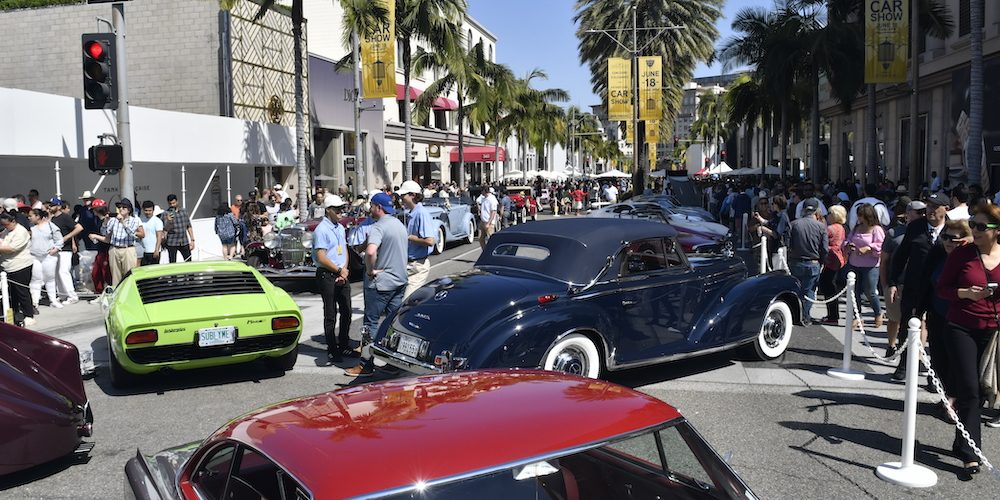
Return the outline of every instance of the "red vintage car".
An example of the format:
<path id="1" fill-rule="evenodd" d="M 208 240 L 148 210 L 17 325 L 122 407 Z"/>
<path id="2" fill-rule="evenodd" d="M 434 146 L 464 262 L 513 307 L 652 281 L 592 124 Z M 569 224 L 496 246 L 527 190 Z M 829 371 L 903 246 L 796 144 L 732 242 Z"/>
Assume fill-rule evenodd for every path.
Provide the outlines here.
<path id="1" fill-rule="evenodd" d="M 92 435 L 93 417 L 82 380 L 79 350 L 72 344 L 44 334 L 17 327 L 7 323 L 0 323 L 0 476 L 22 470 L 76 453 L 85 456 L 93 447 L 93 443 L 82 440 Z"/>
<path id="2" fill-rule="evenodd" d="M 439 499 L 473 499 L 756 498 L 751 491 L 675 409 L 660 400 L 612 383 L 551 372 L 515 370 L 461 372 L 378 382 L 279 403 L 234 419 L 203 441 L 164 451 L 152 457 L 136 456 L 126 464 L 126 497 L 134 498 L 332 499 L 336 498 Z"/>
<path id="3" fill-rule="evenodd" d="M 537 215 L 539 211 L 539 205 L 537 200 L 532 194 L 532 188 L 528 186 L 511 186 L 506 188 L 508 194 L 513 204 L 512 212 L 517 223 L 522 223 L 528 220 L 537 220 Z"/>

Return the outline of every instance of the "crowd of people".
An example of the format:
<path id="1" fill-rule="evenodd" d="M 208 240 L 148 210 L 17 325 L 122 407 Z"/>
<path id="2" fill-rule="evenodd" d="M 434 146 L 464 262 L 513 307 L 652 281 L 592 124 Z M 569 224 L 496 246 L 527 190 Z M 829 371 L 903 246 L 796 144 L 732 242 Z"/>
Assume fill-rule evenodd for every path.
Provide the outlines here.
<path id="1" fill-rule="evenodd" d="M 887 328 L 886 356 L 892 356 L 906 344 L 908 318 L 923 319 L 922 340 L 928 343 L 932 365 L 959 417 L 975 442 L 980 447 L 984 401 L 990 409 L 997 398 L 996 385 L 981 387 L 981 377 L 997 371 L 986 348 L 1000 325 L 996 307 L 1000 294 L 995 293 L 1000 277 L 1000 193 L 990 200 L 979 186 L 942 183 L 935 174 L 933 182 L 921 185 L 918 193 L 909 193 L 905 181 L 895 184 L 889 181 L 865 187 L 854 181 L 785 184 L 714 181 L 704 185 L 705 206 L 739 234 L 743 220 L 748 220 L 747 235 L 766 239 L 771 269 L 785 268 L 800 282 L 804 325 L 812 322 L 811 307 L 816 288 L 828 299 L 844 288 L 849 271 L 856 275 L 855 300 L 865 317 L 854 321 Z M 979 472 L 979 459 L 958 431 L 952 449 L 969 475 Z M 818 321 L 828 325 L 840 325 L 839 304 L 835 301 L 826 305 L 826 316 Z M 906 362 L 900 361 L 892 377 L 896 381 L 905 379 Z M 1000 427 L 1000 412 L 985 422 L 988 427 Z M 951 419 L 942 405 L 941 418 Z"/>

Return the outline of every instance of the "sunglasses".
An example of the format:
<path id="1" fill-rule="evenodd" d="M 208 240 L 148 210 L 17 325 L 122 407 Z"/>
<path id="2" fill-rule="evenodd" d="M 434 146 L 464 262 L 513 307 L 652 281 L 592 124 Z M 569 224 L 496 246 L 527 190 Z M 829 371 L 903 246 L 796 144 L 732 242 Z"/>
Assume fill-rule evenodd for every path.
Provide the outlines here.
<path id="1" fill-rule="evenodd" d="M 964 236 L 953 234 L 946 233 L 942 233 L 940 236 L 944 242 L 958 242 L 962 240 Z"/>
<path id="2" fill-rule="evenodd" d="M 985 231 L 988 229 L 995 229 L 1000 228 L 1000 224 L 992 223 L 969 222 L 969 224 L 972 229 L 980 232 Z"/>

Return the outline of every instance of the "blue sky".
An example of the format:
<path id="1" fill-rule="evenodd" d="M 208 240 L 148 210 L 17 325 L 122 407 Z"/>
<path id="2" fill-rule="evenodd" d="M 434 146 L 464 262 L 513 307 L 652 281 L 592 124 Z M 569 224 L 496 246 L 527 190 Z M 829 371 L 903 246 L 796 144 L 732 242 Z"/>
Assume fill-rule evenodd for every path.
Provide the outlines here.
<path id="1" fill-rule="evenodd" d="M 572 103 L 585 109 L 601 101 L 591 91 L 589 70 L 579 62 L 573 17 L 575 0 L 469 0 L 469 11 L 472 16 L 498 37 L 497 60 L 511 67 L 517 76 L 522 77 L 533 68 L 541 68 L 549 75 L 549 80 L 536 83 L 537 88 L 562 88 L 570 93 Z M 728 0 L 724 8 L 725 19 L 720 19 L 717 24 L 721 36 L 719 43 L 731 36 L 730 19 L 742 8 L 752 6 L 772 6 L 772 0 Z M 706 76 L 719 74 L 721 70 L 718 66 L 708 67 L 703 64 L 696 67 L 695 76 Z"/>

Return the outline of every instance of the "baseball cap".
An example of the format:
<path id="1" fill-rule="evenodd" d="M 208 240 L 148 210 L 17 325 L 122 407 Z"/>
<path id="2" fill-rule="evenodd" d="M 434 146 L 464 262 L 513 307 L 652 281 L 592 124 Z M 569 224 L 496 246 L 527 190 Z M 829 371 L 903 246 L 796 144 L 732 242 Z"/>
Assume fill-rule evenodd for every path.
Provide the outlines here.
<path id="1" fill-rule="evenodd" d="M 842 201 L 849 201 L 849 196 L 844 192 L 838 192 L 836 197 Z"/>
<path id="2" fill-rule="evenodd" d="M 58 205 L 60 206 L 64 204 L 63 200 L 62 200 L 58 197 L 52 197 L 48 202 L 52 205 Z"/>
<path id="3" fill-rule="evenodd" d="M 126 207 L 131 210 L 134 210 L 131 201 L 127 198 L 122 198 L 121 200 L 115 203 L 116 208 L 117 207 Z"/>
<path id="4" fill-rule="evenodd" d="M 924 202 L 928 205 L 934 205 L 939 206 L 950 207 L 950 201 L 947 196 L 941 193 L 932 193 L 925 198 Z"/>
<path id="5" fill-rule="evenodd" d="M 395 214 L 395 209 L 393 206 L 392 197 L 384 192 L 380 192 L 371 197 L 371 203 L 377 204 L 381 206 L 384 211 L 388 214 Z"/>
<path id="6" fill-rule="evenodd" d="M 411 180 L 409 180 L 402 183 L 399 189 L 397 190 L 397 194 L 401 195 L 408 194 L 418 194 L 422 192 L 422 190 L 419 185 L 419 184 Z"/>
<path id="7" fill-rule="evenodd" d="M 818 210 L 819 204 L 817 200 L 813 198 L 808 198 L 802 202 L 802 210 L 803 214 L 809 214 L 814 212 Z"/>
<path id="8" fill-rule="evenodd" d="M 15 211 L 18 207 L 18 203 L 16 199 L 12 198 L 7 198 L 3 200 L 3 206 L 5 210 L 10 211 Z"/>
<path id="9" fill-rule="evenodd" d="M 92 203 L 91 202 L 91 207 L 106 207 L 107 203 L 102 199 L 97 198 L 99 199 L 94 199 Z"/>
<path id="10" fill-rule="evenodd" d="M 273 188 L 273 189 L 277 190 L 281 190 L 282 189 L 282 185 L 280 184 L 275 184 Z"/>
<path id="11" fill-rule="evenodd" d="M 917 211 L 926 209 L 927 205 L 924 202 L 917 200 L 911 202 L 907 205 L 907 209 Z"/>
<path id="12" fill-rule="evenodd" d="M 323 205 L 322 203 L 323 208 L 337 207 L 337 208 L 345 206 L 346 202 L 338 195 L 332 194 L 327 194 L 324 198 Z"/>

